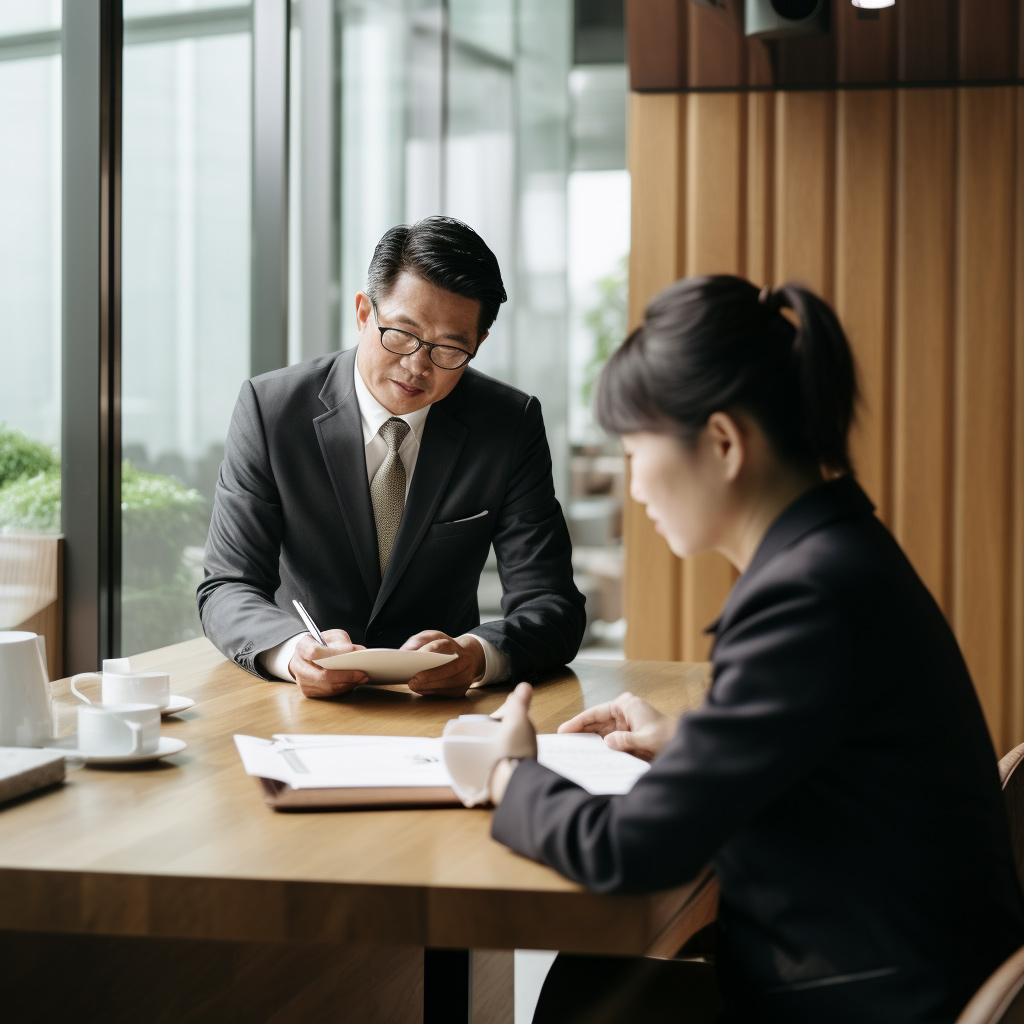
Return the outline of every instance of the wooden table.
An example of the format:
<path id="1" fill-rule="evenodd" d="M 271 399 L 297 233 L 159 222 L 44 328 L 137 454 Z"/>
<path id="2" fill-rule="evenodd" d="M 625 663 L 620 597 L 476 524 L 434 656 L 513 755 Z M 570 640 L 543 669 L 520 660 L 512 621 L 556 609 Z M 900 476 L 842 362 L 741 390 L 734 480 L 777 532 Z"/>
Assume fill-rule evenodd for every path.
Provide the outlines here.
<path id="1" fill-rule="evenodd" d="M 540 948 L 592 953 L 669 955 L 713 914 L 716 889 L 707 877 L 687 887 L 648 896 L 597 896 L 490 839 L 490 810 L 452 809 L 279 813 L 264 806 L 255 781 L 245 775 L 231 736 L 236 732 L 267 737 L 276 732 L 439 735 L 446 720 L 464 712 L 491 712 L 503 702 L 508 687 L 476 689 L 462 699 L 425 699 L 401 687 L 364 687 L 342 698 L 309 701 L 291 684 L 265 682 L 248 675 L 200 638 L 133 658 L 133 667 L 169 669 L 174 693 L 195 698 L 197 707 L 164 721 L 163 733 L 187 741 L 185 752 L 144 767 L 71 771 L 64 786 L 0 809 L 0 989 L 29 993 L 42 1021 L 45 1007 L 67 1007 L 74 990 L 76 1020 L 121 1019 L 110 1000 L 143 1000 L 146 1020 L 417 1021 L 425 1019 L 511 1021 L 510 961 L 512 948 Z M 707 666 L 681 663 L 580 661 L 536 688 L 533 717 L 540 732 L 629 688 L 672 714 L 699 705 L 707 686 Z M 75 705 L 65 680 L 53 684 L 59 732 L 73 728 Z M 54 994 L 36 982 L 52 976 L 55 963 L 83 980 Z"/>

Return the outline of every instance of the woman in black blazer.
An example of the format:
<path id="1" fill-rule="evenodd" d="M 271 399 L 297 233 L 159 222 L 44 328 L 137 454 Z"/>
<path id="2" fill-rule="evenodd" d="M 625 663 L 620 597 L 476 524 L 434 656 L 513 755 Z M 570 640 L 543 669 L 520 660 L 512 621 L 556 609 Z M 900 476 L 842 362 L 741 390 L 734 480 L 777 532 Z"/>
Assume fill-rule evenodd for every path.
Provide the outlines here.
<path id="1" fill-rule="evenodd" d="M 494 838 L 599 892 L 646 891 L 681 885 L 712 860 L 721 886 L 716 961 L 726 1020 L 893 1024 L 952 1022 L 978 985 L 1024 941 L 1024 906 L 1015 872 L 993 748 L 960 650 L 939 609 L 852 476 L 847 439 L 856 399 L 855 369 L 847 340 L 828 305 L 799 287 L 759 290 L 737 277 L 715 276 L 680 281 L 655 297 L 642 325 L 610 359 L 598 386 L 597 411 L 603 427 L 621 436 L 631 463 L 631 490 L 679 557 L 718 549 L 742 572 L 713 629 L 713 681 L 704 705 L 675 723 L 629 694 L 584 713 L 561 728 L 600 732 L 611 745 L 654 758 L 649 771 L 626 796 L 594 796 L 528 758 L 501 760 L 490 774 Z M 632 968 L 622 960 L 617 971 L 606 961 L 596 971 L 555 967 L 540 1005 L 556 1006 L 559 974 L 573 978 L 574 994 L 550 1019 L 661 1021 L 631 1003 L 612 1014 L 610 992 Z M 526 684 L 506 704 L 507 749 L 532 750 Z M 681 992 L 667 1020 L 692 1020 Z"/>

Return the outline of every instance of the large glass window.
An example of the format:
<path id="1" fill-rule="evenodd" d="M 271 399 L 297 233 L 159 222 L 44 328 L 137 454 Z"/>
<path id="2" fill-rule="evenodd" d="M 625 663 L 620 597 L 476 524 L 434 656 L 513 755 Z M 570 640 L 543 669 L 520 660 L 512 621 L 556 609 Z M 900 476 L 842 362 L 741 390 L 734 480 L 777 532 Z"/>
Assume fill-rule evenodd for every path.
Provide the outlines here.
<path id="1" fill-rule="evenodd" d="M 60 526 L 61 345 L 61 117 L 62 98 L 60 42 L 61 0 L 27 0 L 0 5 L 0 223 L 0 357 L 4 370 L 0 377 L 0 532 L 10 535 L 31 532 L 59 533 Z M 6 609 L 4 616 L 17 618 L 22 612 Z M 16 624 L 12 621 L 0 622 L 0 628 Z"/>
<path id="2" fill-rule="evenodd" d="M 251 151 L 251 34 L 246 10 L 235 22 L 223 18 L 215 25 L 187 12 L 204 4 L 127 0 L 124 55 L 122 199 L 123 208 L 122 353 L 122 652 L 128 654 L 202 635 L 194 600 L 216 480 L 231 411 L 242 380 L 249 375 Z M 178 19 L 165 20 L 151 35 L 138 35 L 128 14 L 186 12 Z"/>

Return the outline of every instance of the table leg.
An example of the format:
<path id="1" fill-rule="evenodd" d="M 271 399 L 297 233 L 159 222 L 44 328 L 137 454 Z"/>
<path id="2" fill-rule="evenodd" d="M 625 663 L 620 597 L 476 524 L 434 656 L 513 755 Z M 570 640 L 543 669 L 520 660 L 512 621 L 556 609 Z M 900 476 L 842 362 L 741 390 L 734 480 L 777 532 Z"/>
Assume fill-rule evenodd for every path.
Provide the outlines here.
<path id="1" fill-rule="evenodd" d="M 425 948 L 423 961 L 424 979 L 423 991 L 424 995 L 423 1024 L 471 1024 L 472 952 L 466 949 L 443 949 Z"/>
<path id="2" fill-rule="evenodd" d="M 424 950 L 424 1001 L 423 1024 L 512 1024 L 514 1017 L 514 953 L 510 950 L 428 949 Z"/>

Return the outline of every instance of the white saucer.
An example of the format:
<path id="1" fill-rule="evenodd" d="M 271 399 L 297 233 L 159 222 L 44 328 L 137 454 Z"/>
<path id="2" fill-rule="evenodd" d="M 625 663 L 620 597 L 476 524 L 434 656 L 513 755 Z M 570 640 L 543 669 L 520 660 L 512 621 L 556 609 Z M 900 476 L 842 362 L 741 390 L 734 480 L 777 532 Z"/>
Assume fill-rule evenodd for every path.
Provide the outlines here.
<path id="1" fill-rule="evenodd" d="M 195 700 L 185 697 L 171 694 L 168 705 L 161 709 L 161 715 L 164 716 L 176 714 L 195 706 Z"/>
<path id="2" fill-rule="evenodd" d="M 405 683 L 419 672 L 440 666 L 455 659 L 458 655 L 432 652 L 377 648 L 353 651 L 315 660 L 316 665 L 329 669 L 367 672 L 371 683 Z"/>
<path id="3" fill-rule="evenodd" d="M 76 735 L 71 735 L 44 749 L 70 757 L 82 758 L 86 764 L 132 764 L 148 762 L 181 752 L 187 745 L 184 741 L 170 737 L 161 737 L 156 750 L 150 753 L 113 755 L 109 754 L 96 754 L 80 750 L 76 747 L 77 739 Z"/>

